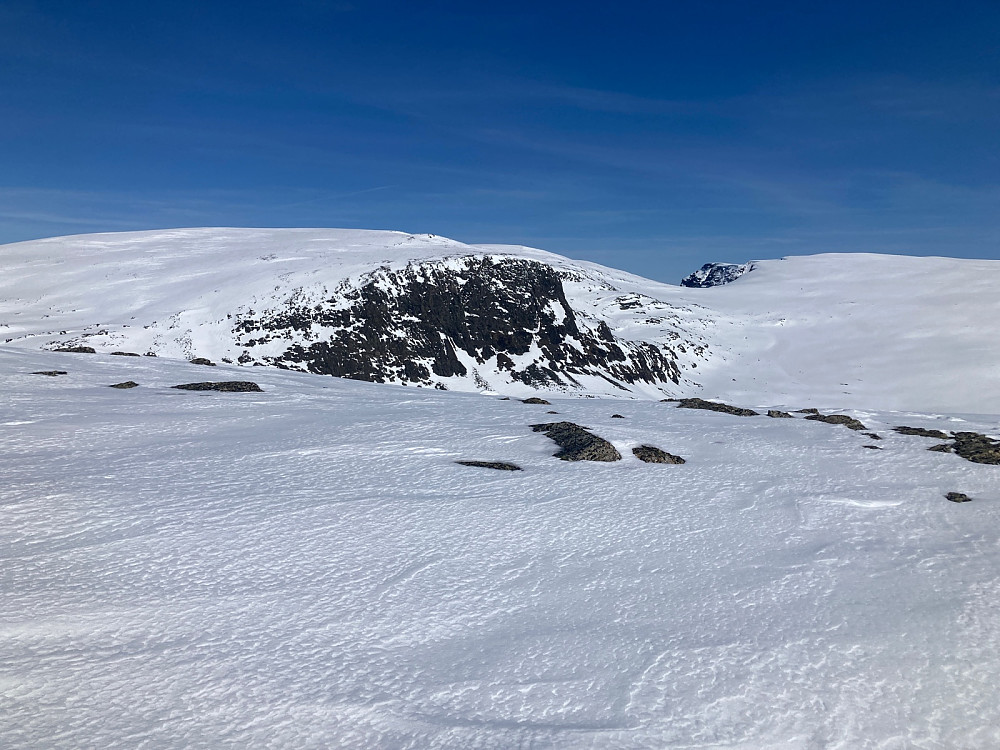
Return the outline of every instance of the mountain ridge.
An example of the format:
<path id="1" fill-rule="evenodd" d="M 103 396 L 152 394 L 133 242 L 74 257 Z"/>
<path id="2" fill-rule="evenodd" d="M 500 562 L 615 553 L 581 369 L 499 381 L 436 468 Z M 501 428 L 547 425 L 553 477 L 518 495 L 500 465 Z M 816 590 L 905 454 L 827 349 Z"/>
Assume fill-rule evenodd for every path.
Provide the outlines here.
<path id="1" fill-rule="evenodd" d="M 123 350 L 181 359 L 200 357 L 243 364 L 273 366 L 387 382 L 526 396 L 541 390 L 570 395 L 654 399 L 677 396 L 701 396 L 748 404 L 826 405 L 832 408 L 887 408 L 1000 414 L 1000 349 L 989 322 L 1000 316 L 1000 262 L 861 254 L 825 254 L 759 261 L 734 284 L 699 289 L 673 286 L 523 246 L 468 245 L 437 236 L 363 230 L 203 228 L 54 238 L 3 246 L 0 291 L 0 331 L 7 346 L 39 349 L 86 344 L 106 353 Z"/>

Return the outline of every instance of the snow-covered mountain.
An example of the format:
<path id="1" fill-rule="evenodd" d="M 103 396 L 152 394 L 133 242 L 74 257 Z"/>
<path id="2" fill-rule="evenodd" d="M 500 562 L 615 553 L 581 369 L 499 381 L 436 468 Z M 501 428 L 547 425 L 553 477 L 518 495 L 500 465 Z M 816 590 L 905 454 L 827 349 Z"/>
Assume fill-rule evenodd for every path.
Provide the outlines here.
<path id="1" fill-rule="evenodd" d="M 538 389 L 591 394 L 664 396 L 673 392 L 689 368 L 704 357 L 703 326 L 689 306 L 665 303 L 642 293 L 645 281 L 600 266 L 578 263 L 543 251 L 513 246 L 471 246 L 438 237 L 374 231 L 330 230 L 196 229 L 66 237 L 3 247 L 3 322 L 9 344 L 51 347 L 90 346 L 101 352 L 130 351 L 184 359 L 199 357 L 245 365 L 265 365 L 379 382 L 414 384 L 450 389 L 528 392 Z"/>
<path id="2" fill-rule="evenodd" d="M 0 745 L 4 750 L 132 748 L 621 749 L 853 750 L 860 748 L 1000 748 L 1000 638 L 995 603 L 1000 591 L 1000 345 L 991 330 L 1000 310 L 998 262 L 830 254 L 761 262 L 734 283 L 706 288 L 677 288 L 527 248 L 482 246 L 388 232 L 203 229 L 60 238 L 0 247 L 0 566 Z M 365 379 L 449 389 L 392 387 Z M 523 401 L 490 394 L 544 395 Z"/>
<path id="3" fill-rule="evenodd" d="M 1000 318 L 1000 262 L 858 254 L 809 256 L 757 262 L 734 283 L 706 288 L 675 287 L 527 247 L 466 244 L 435 236 L 352 230 L 186 229 L 78 236 L 11 244 L 0 248 L 0 334 L 9 346 L 32 349 L 89 346 L 100 352 L 126 351 L 178 359 L 204 358 L 223 363 L 271 366 L 366 380 L 515 395 L 552 394 L 654 398 L 698 395 L 748 403 L 1000 413 L 1000 340 L 992 334 L 992 321 Z"/>

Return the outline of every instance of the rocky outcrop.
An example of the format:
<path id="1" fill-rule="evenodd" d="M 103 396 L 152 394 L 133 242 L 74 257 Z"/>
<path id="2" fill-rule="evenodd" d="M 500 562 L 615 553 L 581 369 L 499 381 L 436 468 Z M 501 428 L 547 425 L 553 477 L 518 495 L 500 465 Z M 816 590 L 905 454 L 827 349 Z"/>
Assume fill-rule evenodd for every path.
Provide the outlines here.
<path id="1" fill-rule="evenodd" d="M 460 460 L 455 463 L 465 466 L 483 468 L 506 471 L 522 471 L 521 467 L 515 464 L 506 462 L 494 461 L 464 460 Z"/>
<path id="2" fill-rule="evenodd" d="M 864 431 L 868 429 L 863 423 L 847 415 L 839 414 L 828 415 L 814 414 L 810 414 L 804 419 L 815 421 L 820 421 L 825 423 L 843 425 L 852 430 L 859 431 Z"/>
<path id="3" fill-rule="evenodd" d="M 561 449 L 554 456 L 567 461 L 579 461 L 586 460 L 591 461 L 608 462 L 621 460 L 621 455 L 611 443 L 591 433 L 585 428 L 570 422 L 557 422 L 531 425 L 533 431 L 543 433 L 557 443 Z"/>
<path id="4" fill-rule="evenodd" d="M 247 311 L 233 317 L 236 344 L 245 350 L 238 360 L 242 365 L 253 362 L 374 382 L 396 382 L 444 387 L 450 377 L 480 377 L 479 372 L 498 372 L 509 381 L 536 387 L 581 390 L 577 377 L 598 377 L 626 393 L 631 383 L 677 384 L 680 376 L 675 353 L 667 344 L 618 339 L 604 319 L 582 316 L 567 300 L 560 271 L 539 261 L 504 256 L 472 256 L 437 262 L 411 263 L 402 269 L 383 268 L 346 283 L 320 300 L 303 294 L 291 296 L 280 309 Z M 276 350 L 276 354 L 255 353 Z"/>
<path id="5" fill-rule="evenodd" d="M 685 459 L 680 457 L 666 452 L 654 446 L 644 445 L 633 448 L 633 454 L 641 461 L 648 463 L 671 464 L 682 464 L 686 463 Z"/>
<path id="6" fill-rule="evenodd" d="M 255 383 L 248 381 L 225 381 L 221 382 L 202 382 L 183 384 L 171 387 L 175 389 L 198 391 L 241 392 L 262 392 L 262 389 Z"/>
<path id="7" fill-rule="evenodd" d="M 735 264 L 725 263 L 707 263 L 698 270 L 690 274 L 681 280 L 681 286 L 696 288 L 705 288 L 727 284 L 732 282 L 754 269 L 754 263 Z"/>
<path id="8" fill-rule="evenodd" d="M 947 500 L 956 503 L 962 503 L 969 502 L 972 500 L 966 494 L 958 492 L 948 492 L 945 496 Z"/>
<path id="9" fill-rule="evenodd" d="M 685 398 L 676 400 L 679 408 L 697 409 L 714 411 L 737 416 L 757 416 L 760 414 L 753 410 L 729 405 L 722 403 L 709 401 L 699 398 Z"/>
<path id="10" fill-rule="evenodd" d="M 120 383 L 114 384 L 109 387 L 117 389 L 129 389 L 133 388 L 138 387 L 139 384 L 133 381 L 125 381 Z"/>
<path id="11" fill-rule="evenodd" d="M 949 434 L 940 430 L 919 428 L 903 426 L 898 426 L 893 428 L 894 431 L 900 434 L 914 436 L 918 436 L 937 439 L 944 440 L 951 438 Z"/>

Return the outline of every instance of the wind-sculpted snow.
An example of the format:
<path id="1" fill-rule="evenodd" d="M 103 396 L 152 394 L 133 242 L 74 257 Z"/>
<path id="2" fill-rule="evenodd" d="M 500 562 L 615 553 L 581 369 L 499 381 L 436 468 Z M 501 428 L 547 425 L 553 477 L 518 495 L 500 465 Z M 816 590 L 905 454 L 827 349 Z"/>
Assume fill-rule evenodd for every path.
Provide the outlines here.
<path id="1" fill-rule="evenodd" d="M 881 450 L 863 450 L 867 436 L 796 414 L 811 403 L 730 399 L 762 415 L 746 417 L 646 401 L 551 398 L 559 419 L 586 425 L 615 446 L 623 460 L 607 463 L 559 461 L 548 438 L 531 430 L 542 408 L 475 394 L 399 388 L 258 367 L 252 373 L 262 392 L 229 394 L 171 389 L 200 378 L 242 380 L 247 370 L 222 363 L 215 369 L 161 359 L 0 349 L 0 469 L 5 477 L 0 497 L 0 745 L 6 750 L 81 748 L 644 748 L 1000 748 L 1000 626 L 995 609 L 1000 590 L 1000 468 L 928 450 L 928 438 L 894 432 L 892 426 L 998 436 L 996 417 L 853 410 L 829 403 L 882 435 Z M 632 453 L 639 446 L 655 446 L 687 460 L 678 465 L 645 464 Z M 522 471 L 490 471 L 458 465 L 459 460 L 514 463 Z M 106 386 L 128 379 L 140 387 L 121 391 Z M 771 407 L 795 416 L 776 420 L 763 415 Z M 973 502 L 948 502 L 947 493 L 963 493 Z"/>

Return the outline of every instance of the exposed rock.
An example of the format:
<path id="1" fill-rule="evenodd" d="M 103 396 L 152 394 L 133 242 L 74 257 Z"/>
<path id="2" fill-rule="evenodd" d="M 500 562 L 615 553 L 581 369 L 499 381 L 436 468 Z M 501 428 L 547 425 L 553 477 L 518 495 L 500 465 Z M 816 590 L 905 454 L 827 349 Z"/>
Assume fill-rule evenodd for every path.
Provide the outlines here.
<path id="1" fill-rule="evenodd" d="M 619 414 L 614 414 L 610 416 L 612 417 L 611 418 L 623 419 L 625 418 L 623 415 Z"/>
<path id="2" fill-rule="evenodd" d="M 738 278 L 754 269 L 754 263 L 735 264 L 725 263 L 707 263 L 698 270 L 690 274 L 680 281 L 682 286 L 696 288 L 706 288 L 730 283 Z"/>
<path id="3" fill-rule="evenodd" d="M 678 400 L 678 408 L 700 409 L 714 411 L 739 416 L 757 416 L 760 414 L 753 410 L 733 406 L 722 403 L 708 401 L 698 398 L 684 398 Z"/>
<path id="4" fill-rule="evenodd" d="M 172 388 L 185 390 L 202 391 L 241 392 L 262 392 L 262 389 L 255 383 L 248 381 L 225 381 L 221 382 L 205 382 L 191 383 L 172 386 Z"/>
<path id="5" fill-rule="evenodd" d="M 863 431 L 867 430 L 864 424 L 857 420 L 847 415 L 839 414 L 827 415 L 811 414 L 804 418 L 808 420 L 819 421 L 827 423 L 843 425 L 852 430 L 859 431 Z"/>
<path id="6" fill-rule="evenodd" d="M 810 414 L 817 415 L 820 413 L 818 409 L 814 408 L 806 408 L 800 409 L 795 411 L 794 413 L 801 414 Z"/>
<path id="7" fill-rule="evenodd" d="M 551 405 L 550 401 L 537 397 L 531 397 L 523 400 L 522 399 L 522 403 L 528 404 L 545 405 Z"/>
<path id="8" fill-rule="evenodd" d="M 969 461 L 982 464 L 1000 465 L 1000 442 L 981 434 L 973 432 L 956 432 L 954 436 L 954 442 L 952 446 L 952 452 Z"/>
<path id="9" fill-rule="evenodd" d="M 138 383 L 131 381 L 125 381 L 120 383 L 114 384 L 108 387 L 119 389 L 128 389 L 138 387 Z"/>
<path id="10" fill-rule="evenodd" d="M 542 432 L 557 443 L 562 449 L 554 455 L 562 460 L 573 461 L 579 461 L 583 460 L 608 462 L 621 460 L 621 455 L 611 443 L 591 433 L 581 426 L 568 422 L 557 422 L 531 425 L 534 432 Z"/>
<path id="11" fill-rule="evenodd" d="M 115 351 L 110 353 L 113 356 L 119 356 L 138 357 L 141 355 L 135 352 L 119 351 Z"/>
<path id="12" fill-rule="evenodd" d="M 189 360 L 189 363 L 198 365 L 209 366 L 216 366 L 216 364 L 209 359 L 202 357 L 196 357 Z"/>
<path id="13" fill-rule="evenodd" d="M 467 460 L 460 460 L 455 462 L 465 466 L 484 468 L 507 471 L 520 471 L 523 469 L 515 464 L 506 462 Z"/>
<path id="14" fill-rule="evenodd" d="M 882 446 L 870 445 L 863 445 L 862 447 L 867 449 L 882 450 Z"/>
<path id="15" fill-rule="evenodd" d="M 784 411 L 778 410 L 768 410 L 767 415 L 768 417 L 777 418 L 793 418 L 792 414 Z"/>
<path id="16" fill-rule="evenodd" d="M 932 446 L 927 449 L 930 451 L 948 453 L 952 453 L 952 444 L 946 443 Z"/>
<path id="17" fill-rule="evenodd" d="M 881 441 L 882 439 L 878 434 L 871 432 L 865 432 L 864 435 L 874 440 L 878 440 Z"/>
<path id="18" fill-rule="evenodd" d="M 66 346 L 55 349 L 54 351 L 64 353 L 82 353 L 95 354 L 96 350 L 92 347 L 79 345 L 77 346 Z"/>
<path id="19" fill-rule="evenodd" d="M 656 447 L 647 445 L 641 445 L 633 449 L 633 454 L 640 460 L 647 463 L 674 464 L 683 464 L 687 461 L 680 457 L 666 452 Z"/>
<path id="20" fill-rule="evenodd" d="M 549 414 L 558 414 L 558 412 L 556 411 L 550 410 L 545 413 Z"/>
<path id="21" fill-rule="evenodd" d="M 49 371 L 39 371 L 33 372 L 30 374 L 49 376 L 57 376 L 69 374 L 65 371 L 51 370 Z"/>
<path id="22" fill-rule="evenodd" d="M 949 439 L 952 436 L 941 430 L 918 428 L 903 426 L 897 426 L 892 429 L 896 432 L 905 435 L 919 436 L 943 440 Z"/>
<path id="23" fill-rule="evenodd" d="M 470 376 L 468 360 L 531 387 L 580 388 L 577 375 L 602 377 L 624 392 L 634 383 L 679 383 L 680 372 L 675 351 L 668 344 L 618 339 L 606 321 L 579 314 L 567 301 L 561 271 L 538 261 L 511 257 L 471 256 L 440 262 L 414 262 L 401 269 L 386 267 L 346 282 L 320 300 L 297 292 L 273 309 L 246 312 L 234 317 L 234 340 L 245 350 L 239 358 L 241 365 L 255 362 L 373 382 L 399 382 L 434 386 L 445 378 Z M 265 353 L 284 341 L 287 349 L 275 356 Z M 697 350 L 703 345 L 677 338 Z"/>
<path id="24" fill-rule="evenodd" d="M 957 492 L 948 492 L 945 496 L 947 500 L 956 503 L 962 503 L 969 502 L 972 500 L 966 494 Z"/>

